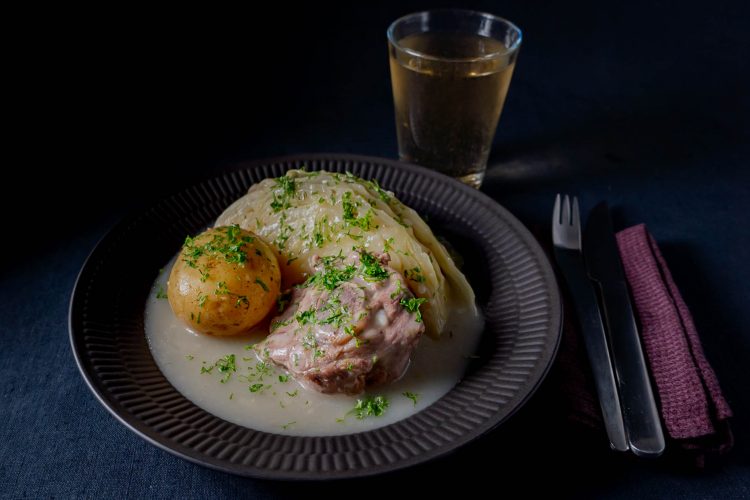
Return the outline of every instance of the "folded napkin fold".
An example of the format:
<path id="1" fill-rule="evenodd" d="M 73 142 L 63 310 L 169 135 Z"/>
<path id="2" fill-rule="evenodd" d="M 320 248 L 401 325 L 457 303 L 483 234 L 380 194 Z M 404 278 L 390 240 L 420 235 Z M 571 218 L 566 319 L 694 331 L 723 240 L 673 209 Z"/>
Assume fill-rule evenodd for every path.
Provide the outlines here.
<path id="1" fill-rule="evenodd" d="M 642 223 L 617 233 L 617 240 L 625 274 L 631 291 L 635 312 L 639 323 L 643 349 L 655 385 L 654 389 L 668 441 L 668 453 L 678 447 L 699 467 L 704 466 L 707 458 L 723 454 L 731 448 L 733 442 L 728 420 L 732 415 L 730 407 L 722 395 L 716 375 L 706 359 L 691 315 L 675 284 L 667 265 L 653 238 Z M 593 391 L 589 373 L 580 370 L 585 358 L 581 341 L 570 323 L 566 321 L 563 344 L 560 355 L 561 369 L 566 394 L 572 405 L 572 419 L 592 427 L 602 427 L 599 406 Z"/>

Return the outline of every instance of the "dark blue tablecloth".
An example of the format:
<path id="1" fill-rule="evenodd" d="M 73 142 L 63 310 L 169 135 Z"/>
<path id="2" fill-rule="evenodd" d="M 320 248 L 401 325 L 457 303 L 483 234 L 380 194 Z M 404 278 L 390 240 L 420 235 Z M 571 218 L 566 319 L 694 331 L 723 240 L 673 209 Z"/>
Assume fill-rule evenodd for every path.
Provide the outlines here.
<path id="1" fill-rule="evenodd" d="M 657 239 L 694 316 L 708 357 L 735 412 L 736 447 L 721 465 L 703 472 L 687 471 L 665 460 L 643 461 L 610 453 L 603 438 L 573 428 L 561 410 L 554 375 L 507 425 L 446 459 L 382 478 L 327 484 L 274 483 L 234 477 L 181 460 L 144 442 L 117 422 L 94 398 L 79 375 L 68 342 L 67 318 L 70 293 L 84 258 L 109 227 L 136 205 L 233 161 L 302 152 L 347 152 L 395 158 L 396 150 L 384 31 L 389 21 L 410 11 L 446 3 L 411 1 L 366 7 L 268 6 L 249 14 L 192 12 L 97 12 L 90 22 L 79 18 L 40 33 L 47 47 L 42 61 L 30 56 L 14 74 L 32 91 L 22 110 L 34 139 L 21 161 L 9 165 L 21 178 L 3 183 L 5 224 L 0 274 L 0 498 L 140 498 L 281 497 L 289 495 L 385 496 L 402 480 L 428 494 L 462 485 L 472 496 L 487 488 L 577 496 L 750 498 L 750 392 L 747 388 L 750 357 L 750 224 L 750 90 L 748 10 L 744 2 L 621 3 L 591 2 L 468 2 L 471 6 L 508 17 L 524 28 L 524 41 L 483 189 L 529 226 L 544 227 L 556 192 L 577 193 L 585 210 L 604 198 L 614 207 L 617 227 L 645 221 Z"/>

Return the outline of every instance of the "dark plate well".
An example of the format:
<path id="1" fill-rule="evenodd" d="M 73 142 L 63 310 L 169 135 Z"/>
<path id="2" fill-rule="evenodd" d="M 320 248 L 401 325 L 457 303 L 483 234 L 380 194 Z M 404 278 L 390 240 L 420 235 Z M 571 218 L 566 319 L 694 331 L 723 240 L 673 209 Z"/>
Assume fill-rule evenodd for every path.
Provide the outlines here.
<path id="1" fill-rule="evenodd" d="M 421 463 L 447 453 L 500 425 L 521 407 L 539 385 L 552 362 L 560 337 L 561 313 L 560 300 L 553 272 L 540 246 L 519 221 L 489 197 L 450 178 L 425 169 L 390 160 L 346 155 L 304 155 L 242 164 L 166 198 L 119 223 L 98 244 L 81 270 L 71 299 L 69 325 L 72 348 L 81 373 L 96 397 L 116 418 L 142 438 L 178 456 L 209 467 L 241 475 L 277 479 L 327 479 L 372 475 Z M 394 192 L 400 200 L 426 217 L 437 234 L 444 236 L 465 258 L 465 271 L 476 292 L 486 323 L 477 359 L 473 360 L 463 380 L 439 401 L 407 419 L 376 430 L 334 437 L 303 437 L 272 434 L 229 423 L 194 405 L 171 386 L 154 363 L 144 334 L 144 310 L 148 292 L 159 268 L 178 250 L 185 237 L 209 225 L 232 202 L 246 193 L 251 185 L 265 178 L 283 175 L 287 169 L 305 167 L 309 170 L 348 171 L 366 179 L 376 178 L 383 187 Z"/>

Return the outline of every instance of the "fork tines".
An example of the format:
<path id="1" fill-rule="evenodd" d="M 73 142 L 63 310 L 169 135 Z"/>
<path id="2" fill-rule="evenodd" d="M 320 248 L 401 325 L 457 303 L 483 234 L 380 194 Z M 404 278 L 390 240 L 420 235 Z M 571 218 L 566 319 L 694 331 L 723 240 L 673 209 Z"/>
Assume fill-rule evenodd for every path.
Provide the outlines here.
<path id="1" fill-rule="evenodd" d="M 553 241 L 556 246 L 571 249 L 579 250 L 582 248 L 581 241 L 581 228 L 579 206 L 577 197 L 573 197 L 572 210 L 569 196 L 565 194 L 561 201 L 561 195 L 557 194 L 555 201 L 553 212 Z"/>

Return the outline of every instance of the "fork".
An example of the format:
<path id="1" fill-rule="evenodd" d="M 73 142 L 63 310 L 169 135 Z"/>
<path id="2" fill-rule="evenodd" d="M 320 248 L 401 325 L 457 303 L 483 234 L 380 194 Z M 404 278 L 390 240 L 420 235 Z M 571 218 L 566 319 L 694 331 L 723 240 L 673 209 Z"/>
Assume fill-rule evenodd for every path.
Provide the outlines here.
<path id="1" fill-rule="evenodd" d="M 555 258 L 564 277 L 573 300 L 591 367 L 606 430 L 612 449 L 627 452 L 629 448 L 625 431 L 612 363 L 595 290 L 589 279 L 584 263 L 582 252 L 580 212 L 577 198 L 573 197 L 572 210 L 569 196 L 565 195 L 563 200 L 558 193 L 554 204 L 552 223 L 552 232 Z"/>

